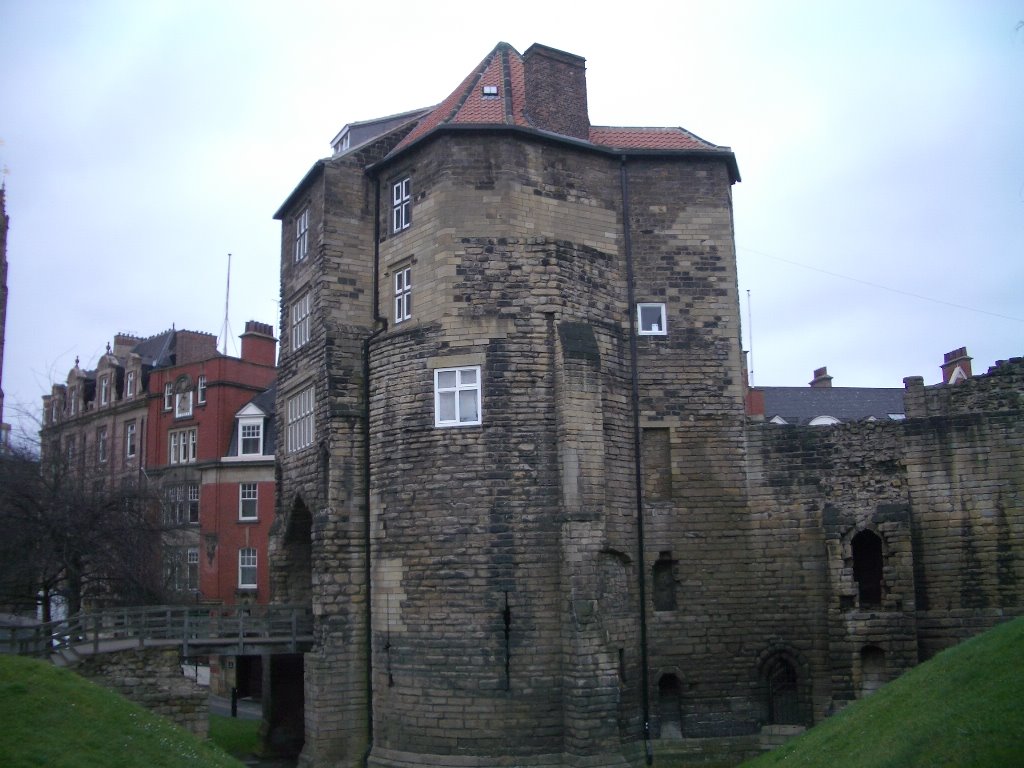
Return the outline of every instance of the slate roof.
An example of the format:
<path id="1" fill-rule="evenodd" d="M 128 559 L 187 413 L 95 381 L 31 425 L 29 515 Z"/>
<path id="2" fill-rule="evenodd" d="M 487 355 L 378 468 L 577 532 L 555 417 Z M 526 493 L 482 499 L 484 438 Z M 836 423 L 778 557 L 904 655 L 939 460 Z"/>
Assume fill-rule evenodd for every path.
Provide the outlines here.
<path id="1" fill-rule="evenodd" d="M 903 388 L 834 387 L 828 388 L 802 387 L 757 387 L 764 394 L 764 417 L 767 422 L 779 416 L 789 424 L 805 425 L 818 416 L 831 416 L 843 422 L 866 420 L 872 417 L 881 421 L 891 420 L 890 414 L 904 415 Z"/>
<path id="2" fill-rule="evenodd" d="M 274 455 L 276 448 L 276 419 L 274 418 L 276 411 L 277 382 L 273 381 L 270 386 L 247 402 L 244 407 L 251 404 L 260 409 L 265 415 L 263 441 L 263 456 Z M 237 417 L 234 422 L 226 456 L 239 456 Z"/>

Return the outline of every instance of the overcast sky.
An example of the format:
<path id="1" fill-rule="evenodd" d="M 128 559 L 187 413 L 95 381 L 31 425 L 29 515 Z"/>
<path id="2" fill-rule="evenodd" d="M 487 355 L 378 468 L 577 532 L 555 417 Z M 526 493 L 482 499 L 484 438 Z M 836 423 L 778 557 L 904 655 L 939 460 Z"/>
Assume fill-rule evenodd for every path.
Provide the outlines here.
<path id="1" fill-rule="evenodd" d="M 636 2 L 609 5 L 527 0 L 513 3 L 415 2 L 365 3 L 207 0 L 193 2 L 0 0 L 0 162 L 7 170 L 9 297 L 3 383 L 6 421 L 21 424 L 20 408 L 38 415 L 41 396 L 65 378 L 77 355 L 90 369 L 118 331 L 150 336 L 173 326 L 222 334 L 229 252 L 232 256 L 229 324 L 232 355 L 247 319 L 278 324 L 279 224 L 271 216 L 344 124 L 438 103 L 503 39 L 521 52 L 537 41 L 587 58 L 590 120 L 597 125 L 681 126 L 735 151 L 743 180 L 733 188 L 744 347 L 752 345 L 755 384 L 805 386 L 815 368 L 826 364 L 836 386 L 902 386 L 902 377 L 916 374 L 935 384 L 944 352 L 966 345 L 976 372 L 1024 352 L 1024 32 L 1024 1 L 822 2 Z"/>

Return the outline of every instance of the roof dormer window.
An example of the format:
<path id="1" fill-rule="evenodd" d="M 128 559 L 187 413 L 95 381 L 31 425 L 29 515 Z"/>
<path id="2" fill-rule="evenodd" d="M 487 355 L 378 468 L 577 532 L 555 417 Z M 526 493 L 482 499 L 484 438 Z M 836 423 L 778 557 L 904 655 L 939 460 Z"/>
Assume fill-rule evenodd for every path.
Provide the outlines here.
<path id="1" fill-rule="evenodd" d="M 482 97 L 485 99 L 497 99 L 499 95 L 498 85 L 483 85 L 482 88 Z"/>

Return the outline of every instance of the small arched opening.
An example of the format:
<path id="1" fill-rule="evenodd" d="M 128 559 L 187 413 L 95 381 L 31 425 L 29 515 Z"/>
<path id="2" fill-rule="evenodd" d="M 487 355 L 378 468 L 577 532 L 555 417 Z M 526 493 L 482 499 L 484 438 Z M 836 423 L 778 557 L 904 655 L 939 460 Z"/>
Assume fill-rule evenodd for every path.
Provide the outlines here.
<path id="1" fill-rule="evenodd" d="M 858 587 L 858 594 L 861 607 L 878 605 L 882 603 L 883 584 L 883 555 L 882 542 L 879 536 L 870 530 L 863 530 L 853 537 L 851 544 L 853 563 L 853 575 Z"/>
<path id="2" fill-rule="evenodd" d="M 767 686 L 767 697 L 768 723 L 774 725 L 804 725 L 800 702 L 797 670 L 793 663 L 782 655 L 778 654 L 770 659 L 764 669 L 764 675 Z"/>
<path id="3" fill-rule="evenodd" d="M 671 673 L 660 676 L 658 683 L 658 709 L 659 735 L 661 739 L 682 739 L 682 687 L 681 682 L 677 676 Z"/>
<path id="4" fill-rule="evenodd" d="M 860 654 L 861 670 L 861 695 L 866 696 L 874 692 L 883 686 L 887 679 L 887 663 L 885 653 L 881 648 L 873 645 L 862 647 Z"/>
<path id="5" fill-rule="evenodd" d="M 283 573 L 285 580 L 285 601 L 296 604 L 310 603 L 312 598 L 312 515 L 301 497 L 296 497 L 291 509 L 283 541 Z"/>

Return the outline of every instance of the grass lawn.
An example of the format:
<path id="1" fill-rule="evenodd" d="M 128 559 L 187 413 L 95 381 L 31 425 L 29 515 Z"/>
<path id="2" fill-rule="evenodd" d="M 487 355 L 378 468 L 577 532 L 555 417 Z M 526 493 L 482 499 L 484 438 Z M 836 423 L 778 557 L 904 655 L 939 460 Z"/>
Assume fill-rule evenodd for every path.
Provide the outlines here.
<path id="1" fill-rule="evenodd" d="M 945 651 L 874 693 L 772 752 L 745 764 L 744 768 L 832 766 L 850 768 L 953 766 L 960 768 L 994 768 L 1024 765 L 1024 617 L 1006 623 Z"/>
<path id="2" fill-rule="evenodd" d="M 181 768 L 201 766 L 205 768 L 242 768 L 242 764 L 211 743 L 202 741 L 169 721 L 71 672 L 37 660 L 0 654 L 0 766 L 8 768 Z"/>
<path id="3" fill-rule="evenodd" d="M 258 732 L 260 721 L 234 718 L 216 715 L 210 715 L 209 739 L 225 752 L 240 759 L 250 756 L 259 752 L 261 746 Z"/>

